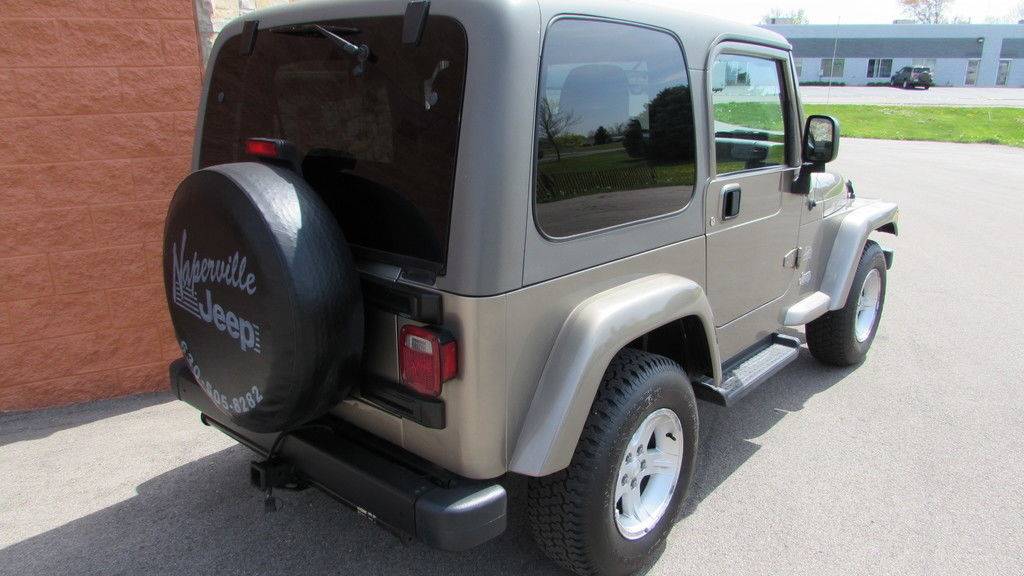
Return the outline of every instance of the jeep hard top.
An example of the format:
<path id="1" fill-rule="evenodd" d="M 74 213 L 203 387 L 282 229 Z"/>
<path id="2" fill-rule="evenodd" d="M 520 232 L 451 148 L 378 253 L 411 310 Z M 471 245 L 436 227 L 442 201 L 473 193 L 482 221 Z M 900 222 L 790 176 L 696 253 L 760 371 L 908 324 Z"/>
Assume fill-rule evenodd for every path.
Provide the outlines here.
<path id="1" fill-rule="evenodd" d="M 180 184 L 168 211 L 164 246 L 164 272 L 168 303 L 183 357 L 171 366 L 172 390 L 202 413 L 202 420 L 257 452 L 249 474 L 272 511 L 278 490 L 317 487 L 383 525 L 446 550 L 465 550 L 501 534 L 507 523 L 506 477 L 526 477 L 528 517 L 539 545 L 553 560 L 581 574 L 631 574 L 657 553 L 684 502 L 694 471 L 698 434 L 696 398 L 730 406 L 795 358 L 804 341 L 816 359 L 846 366 L 863 360 L 878 328 L 892 254 L 867 237 L 874 231 L 896 234 L 897 206 L 855 197 L 851 182 L 824 169 L 839 151 L 839 126 L 834 119 L 802 113 L 789 43 L 774 32 L 683 12 L 672 6 L 622 1 L 390 0 L 310 2 L 261 10 L 227 24 L 212 50 L 200 106 L 192 173 Z"/>

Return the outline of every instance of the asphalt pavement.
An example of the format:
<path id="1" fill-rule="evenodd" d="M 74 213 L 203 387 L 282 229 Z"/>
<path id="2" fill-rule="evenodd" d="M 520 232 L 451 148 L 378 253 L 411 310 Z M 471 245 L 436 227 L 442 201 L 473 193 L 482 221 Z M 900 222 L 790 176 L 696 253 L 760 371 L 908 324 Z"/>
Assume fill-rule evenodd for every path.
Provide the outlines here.
<path id="1" fill-rule="evenodd" d="M 934 87 L 927 90 L 921 89 L 907 90 L 887 86 L 871 87 L 834 86 L 830 88 L 823 86 L 801 86 L 800 91 L 802 102 L 815 104 L 830 103 L 835 104 L 898 105 L 954 106 L 969 107 L 1009 107 L 1020 108 L 1024 107 L 1024 88 L 988 87 Z"/>
<path id="2" fill-rule="evenodd" d="M 901 237 L 887 243 L 897 249 L 881 326 L 867 362 L 852 370 L 818 365 L 805 350 L 796 362 L 730 410 L 700 402 L 700 452 L 695 485 L 665 552 L 649 574 L 912 574 L 1019 574 L 1024 551 L 1024 351 L 1024 203 L 1017 201 L 1024 181 L 1024 150 L 984 145 L 845 140 L 836 168 L 853 176 L 860 196 L 890 198 L 901 203 Z M 558 574 L 532 544 L 520 507 L 522 484 L 512 481 L 512 526 L 504 536 L 466 554 L 445 553 L 402 542 L 316 491 L 281 494 L 281 511 L 265 516 L 261 496 L 248 487 L 247 467 L 252 455 L 216 431 L 202 426 L 192 409 L 159 394 L 31 413 L 0 415 L 0 575 L 159 575 L 454 574 Z"/>

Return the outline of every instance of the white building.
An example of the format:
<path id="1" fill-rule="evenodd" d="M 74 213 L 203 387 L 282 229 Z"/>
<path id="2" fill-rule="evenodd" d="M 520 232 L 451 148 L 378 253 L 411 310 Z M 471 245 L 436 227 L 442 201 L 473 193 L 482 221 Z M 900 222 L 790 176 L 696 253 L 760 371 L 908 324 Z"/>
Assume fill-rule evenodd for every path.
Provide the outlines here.
<path id="1" fill-rule="evenodd" d="M 1024 25 L 988 25 L 954 24 L 948 25 L 895 24 L 889 25 L 771 25 L 764 26 L 783 35 L 792 43 L 801 83 L 830 82 L 851 85 L 869 85 L 875 83 L 888 83 L 891 75 L 904 66 L 926 66 L 931 67 L 935 86 L 1001 86 L 1024 87 Z"/>

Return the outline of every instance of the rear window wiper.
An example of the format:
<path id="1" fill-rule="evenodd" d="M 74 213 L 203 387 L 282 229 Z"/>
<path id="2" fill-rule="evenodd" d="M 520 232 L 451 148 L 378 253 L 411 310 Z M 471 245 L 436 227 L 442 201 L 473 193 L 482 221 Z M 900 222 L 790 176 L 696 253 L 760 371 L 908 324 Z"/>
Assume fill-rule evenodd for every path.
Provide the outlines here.
<path id="1" fill-rule="evenodd" d="M 320 25 L 313 25 L 313 28 L 345 53 L 357 57 L 358 63 L 353 70 L 354 76 L 361 76 L 365 71 L 366 64 L 371 58 L 371 52 L 369 48 L 366 44 L 357 45 L 345 39 L 341 36 Z"/>
<path id="2" fill-rule="evenodd" d="M 353 75 L 358 76 L 364 75 L 367 63 L 375 61 L 374 55 L 366 44 L 356 44 L 347 40 L 333 30 L 340 30 L 334 26 L 330 28 L 317 24 L 280 28 L 273 30 L 278 33 L 296 35 L 305 35 L 310 31 L 316 32 L 328 40 L 343 52 L 356 58 L 358 62 L 353 71 Z M 350 29 L 339 29 L 346 31 Z"/>

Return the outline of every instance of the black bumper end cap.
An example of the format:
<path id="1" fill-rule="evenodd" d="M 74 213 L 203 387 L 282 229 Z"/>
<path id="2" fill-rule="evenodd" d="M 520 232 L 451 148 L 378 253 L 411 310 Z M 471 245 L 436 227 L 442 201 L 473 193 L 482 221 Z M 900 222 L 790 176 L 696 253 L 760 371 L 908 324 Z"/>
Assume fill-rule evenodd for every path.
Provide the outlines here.
<path id="1" fill-rule="evenodd" d="M 502 534 L 507 526 L 507 491 L 499 484 L 461 486 L 456 488 L 431 490 L 416 500 L 416 535 L 426 544 L 442 550 L 459 552 L 471 549 Z"/>

